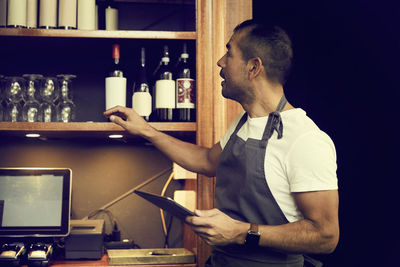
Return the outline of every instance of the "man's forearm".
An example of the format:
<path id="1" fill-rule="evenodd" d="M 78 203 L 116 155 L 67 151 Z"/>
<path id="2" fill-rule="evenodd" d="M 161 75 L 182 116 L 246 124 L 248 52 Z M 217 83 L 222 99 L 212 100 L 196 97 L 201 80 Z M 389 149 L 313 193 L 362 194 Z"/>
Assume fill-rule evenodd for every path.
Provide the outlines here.
<path id="1" fill-rule="evenodd" d="M 304 219 L 296 222 L 286 224 L 273 226 L 265 225 L 259 225 L 259 231 L 261 234 L 259 245 L 265 247 L 281 251 L 297 253 L 331 253 L 336 247 L 338 240 L 338 234 L 335 229 L 322 229 L 315 225 L 309 220 Z M 243 244 L 247 233 L 247 230 L 243 233 L 243 229 L 248 229 L 248 222 L 246 227 L 240 227 L 242 233 L 236 242 Z"/>
<path id="2" fill-rule="evenodd" d="M 335 230 L 321 229 L 310 221 L 305 219 L 296 222 L 278 226 L 261 226 L 260 229 L 261 234 L 260 245 L 270 247 L 290 252 L 313 253 L 331 253 L 335 248 L 337 244 L 337 235 L 335 234 Z"/>
<path id="3" fill-rule="evenodd" d="M 149 129 L 141 136 L 149 141 L 169 158 L 184 168 L 191 171 L 198 173 L 204 174 L 210 176 L 214 176 L 215 172 L 213 164 L 209 161 L 208 156 L 208 148 L 201 147 L 191 143 L 183 141 L 168 135 L 153 128 L 154 129 Z"/>

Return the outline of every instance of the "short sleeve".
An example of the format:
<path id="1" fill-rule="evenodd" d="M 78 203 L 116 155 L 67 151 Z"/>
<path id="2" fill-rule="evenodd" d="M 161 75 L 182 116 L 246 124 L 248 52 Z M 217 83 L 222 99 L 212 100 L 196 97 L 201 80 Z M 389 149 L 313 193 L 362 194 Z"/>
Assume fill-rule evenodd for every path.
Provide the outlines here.
<path id="1" fill-rule="evenodd" d="M 230 137 L 234 131 L 241 118 L 244 114 L 245 112 L 243 111 L 233 119 L 227 131 L 224 135 L 220 141 L 221 149 L 224 149 L 225 145 L 226 145 L 230 138 Z"/>
<path id="2" fill-rule="evenodd" d="M 310 132 L 306 133 L 299 137 L 293 145 L 287 155 L 286 165 L 289 183 L 291 192 L 301 192 L 327 190 L 334 190 L 338 189 L 337 176 L 336 172 L 337 168 L 336 157 L 336 151 L 333 143 L 329 136 L 320 130 Z"/>

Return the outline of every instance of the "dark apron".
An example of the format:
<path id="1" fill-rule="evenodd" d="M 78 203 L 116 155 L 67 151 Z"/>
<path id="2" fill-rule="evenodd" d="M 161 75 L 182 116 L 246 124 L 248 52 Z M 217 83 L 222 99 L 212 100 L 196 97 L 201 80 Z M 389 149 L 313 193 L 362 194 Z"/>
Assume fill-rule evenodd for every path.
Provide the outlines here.
<path id="1" fill-rule="evenodd" d="M 289 223 L 274 198 L 267 183 L 264 166 L 267 144 L 275 129 L 278 133 L 278 139 L 282 138 L 283 125 L 281 120 L 280 113 L 287 102 L 285 96 L 283 96 L 276 111 L 269 114 L 268 120 L 263 135 L 262 140 L 249 139 L 245 141 L 238 137 L 237 133 L 247 119 L 247 113 L 244 114 L 223 150 L 220 157 L 216 175 L 215 202 L 215 207 L 234 219 L 246 222 L 256 223 L 262 225 L 279 225 Z M 280 252 L 262 247 L 252 248 L 248 248 L 243 245 L 229 245 L 225 246 L 213 246 L 212 255 L 209 260 L 212 266 L 234 267 L 243 266 L 249 267 L 268 266 L 303 267 L 304 261 L 303 255 L 299 254 L 292 254 Z"/>

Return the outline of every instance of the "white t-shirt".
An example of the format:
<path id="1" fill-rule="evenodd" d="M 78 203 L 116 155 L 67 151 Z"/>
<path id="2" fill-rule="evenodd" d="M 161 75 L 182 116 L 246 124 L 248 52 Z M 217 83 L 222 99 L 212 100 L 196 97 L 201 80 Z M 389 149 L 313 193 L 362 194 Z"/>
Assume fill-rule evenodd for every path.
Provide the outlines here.
<path id="1" fill-rule="evenodd" d="M 277 140 L 277 133 L 275 130 L 268 142 L 264 165 L 267 183 L 272 194 L 289 222 L 297 221 L 303 218 L 295 203 L 292 192 L 302 192 L 326 190 L 334 190 L 338 189 L 336 171 L 337 167 L 336 162 L 336 152 L 334 144 L 328 135 L 319 129 L 316 125 L 306 114 L 304 110 L 298 108 L 281 112 L 283 127 L 283 137 Z M 252 118 L 248 117 L 246 122 L 236 134 L 245 141 L 250 138 L 261 140 L 268 118 L 268 116 L 264 117 Z M 223 149 L 231 136 L 244 112 L 241 112 L 232 122 L 228 130 L 220 141 L 220 144 Z"/>

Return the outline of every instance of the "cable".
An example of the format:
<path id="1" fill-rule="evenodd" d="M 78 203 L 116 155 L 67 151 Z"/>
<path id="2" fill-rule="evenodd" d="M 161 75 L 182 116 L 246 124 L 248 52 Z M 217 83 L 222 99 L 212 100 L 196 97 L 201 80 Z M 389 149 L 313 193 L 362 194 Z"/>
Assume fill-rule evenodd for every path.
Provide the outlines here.
<path id="1" fill-rule="evenodd" d="M 93 214 L 95 214 L 100 210 L 105 210 L 111 206 L 115 204 L 125 198 L 131 194 L 136 190 L 141 188 L 144 186 L 157 179 L 161 176 L 166 172 L 171 170 L 173 168 L 169 168 L 160 172 L 146 180 L 137 186 L 131 189 L 122 195 L 118 197 L 110 202 L 106 204 L 100 208 L 90 213 L 89 214 L 89 215 L 81 219 L 86 220 L 91 216 L 93 216 Z"/>
<path id="2" fill-rule="evenodd" d="M 161 217 L 162 225 L 165 237 L 165 248 L 168 248 L 168 232 L 165 220 L 164 213 L 162 209 L 160 209 L 160 213 Z M 171 173 L 163 188 L 161 192 L 161 196 L 164 196 L 166 190 L 171 181 L 174 176 L 174 172 L 171 172 Z"/>
<path id="3" fill-rule="evenodd" d="M 119 229 L 118 228 L 117 221 L 115 217 L 112 213 L 112 212 L 106 209 L 99 209 L 95 211 L 88 215 L 88 219 L 89 219 L 100 214 L 101 213 L 105 213 L 107 216 L 108 217 L 111 229 L 111 233 L 109 234 L 105 234 L 105 240 L 108 241 L 120 241 L 121 238 Z"/>

